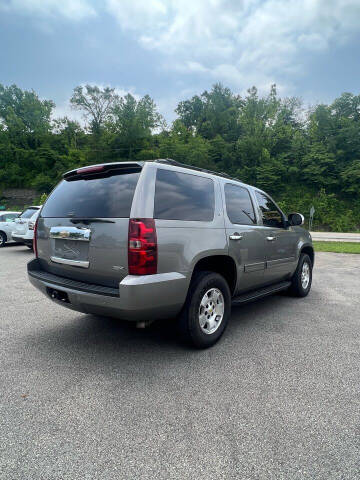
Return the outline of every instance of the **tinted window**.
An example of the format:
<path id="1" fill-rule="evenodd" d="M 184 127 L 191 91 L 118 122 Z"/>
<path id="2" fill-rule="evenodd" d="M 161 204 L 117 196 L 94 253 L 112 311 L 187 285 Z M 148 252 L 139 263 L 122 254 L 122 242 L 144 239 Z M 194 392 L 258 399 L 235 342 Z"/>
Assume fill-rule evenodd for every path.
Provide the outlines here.
<path id="1" fill-rule="evenodd" d="M 281 213 L 276 206 L 270 199 L 268 196 L 260 192 L 256 191 L 256 195 L 260 208 L 262 216 L 263 224 L 266 226 L 270 227 L 283 228 L 284 224 L 283 223 L 283 218 Z"/>
<path id="2" fill-rule="evenodd" d="M 119 174 L 104 178 L 83 179 L 70 181 L 64 180 L 58 185 L 50 196 L 43 208 L 42 213 L 42 217 L 75 217 L 82 218 L 95 217 L 104 218 L 129 217 L 135 189 L 140 173 L 131 173 L 127 174 Z"/>
<path id="3" fill-rule="evenodd" d="M 27 219 L 32 217 L 39 209 L 37 208 L 29 208 L 27 209 L 19 216 L 23 219 Z"/>
<path id="4" fill-rule="evenodd" d="M 256 223 L 256 219 L 253 207 L 251 200 L 250 195 L 247 189 L 242 187 L 230 184 L 225 184 L 225 190 L 226 208 L 228 216 L 231 222 L 235 224 L 251 225 Z"/>
<path id="5" fill-rule="evenodd" d="M 154 208 L 154 217 L 160 219 L 179 220 L 202 221 L 212 221 L 214 216 L 214 185 L 211 179 L 190 174 L 186 174 L 168 170 L 158 169 L 157 173 L 156 184 Z"/>

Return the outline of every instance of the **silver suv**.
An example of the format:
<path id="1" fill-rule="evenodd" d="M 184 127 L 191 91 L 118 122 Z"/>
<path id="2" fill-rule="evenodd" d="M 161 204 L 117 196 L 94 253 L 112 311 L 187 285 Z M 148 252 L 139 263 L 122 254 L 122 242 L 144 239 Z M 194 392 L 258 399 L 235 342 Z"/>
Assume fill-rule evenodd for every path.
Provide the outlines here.
<path id="1" fill-rule="evenodd" d="M 283 290 L 290 290 L 295 296 L 306 297 L 311 287 L 314 252 L 310 234 L 300 226 L 303 222 L 303 216 L 294 212 L 287 217 L 267 193 L 228 176 L 180 164 L 171 160 L 157 160 L 146 162 L 125 162 L 96 165 L 69 171 L 53 191 L 42 209 L 35 227 L 34 246 L 36 258 L 28 264 L 29 280 L 41 291 L 58 304 L 81 312 L 122 318 L 145 325 L 154 319 L 176 318 L 182 333 L 194 346 L 201 348 L 211 346 L 221 337 L 228 323 L 232 304 L 238 305 Z"/>

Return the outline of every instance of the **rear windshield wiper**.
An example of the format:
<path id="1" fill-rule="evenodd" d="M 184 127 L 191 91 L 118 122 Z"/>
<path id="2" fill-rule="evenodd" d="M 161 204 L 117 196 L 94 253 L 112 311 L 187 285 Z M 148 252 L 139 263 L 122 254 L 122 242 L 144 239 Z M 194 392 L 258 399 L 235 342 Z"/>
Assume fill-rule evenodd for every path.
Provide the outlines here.
<path id="1" fill-rule="evenodd" d="M 86 217 L 88 218 L 71 218 L 70 221 L 75 224 L 78 223 L 86 223 L 84 224 L 97 222 L 100 223 L 115 223 L 115 221 L 111 220 L 104 219 L 100 218 L 90 218 Z"/>

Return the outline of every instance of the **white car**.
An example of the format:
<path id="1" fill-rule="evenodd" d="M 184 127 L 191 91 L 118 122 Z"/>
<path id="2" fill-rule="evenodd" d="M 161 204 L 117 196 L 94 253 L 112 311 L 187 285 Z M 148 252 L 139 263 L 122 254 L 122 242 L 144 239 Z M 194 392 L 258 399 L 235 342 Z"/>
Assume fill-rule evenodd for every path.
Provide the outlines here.
<path id="1" fill-rule="evenodd" d="M 15 218 L 19 216 L 20 212 L 6 211 L 0 212 L 0 248 L 5 246 L 6 243 L 13 241 L 11 233 L 14 227 L 14 222 Z"/>
<path id="2" fill-rule="evenodd" d="M 23 243 L 31 249 L 33 244 L 34 231 L 35 223 L 39 214 L 40 210 L 42 206 L 30 206 L 21 213 L 15 220 L 13 225 L 14 227 L 11 234 L 14 241 Z"/>

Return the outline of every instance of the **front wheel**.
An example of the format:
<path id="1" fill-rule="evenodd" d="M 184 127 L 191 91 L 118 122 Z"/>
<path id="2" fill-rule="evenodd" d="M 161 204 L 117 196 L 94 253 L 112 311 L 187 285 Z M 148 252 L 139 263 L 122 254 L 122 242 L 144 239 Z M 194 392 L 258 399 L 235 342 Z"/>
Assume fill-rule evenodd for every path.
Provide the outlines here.
<path id="1" fill-rule="evenodd" d="M 178 320 L 179 327 L 183 336 L 187 342 L 198 348 L 206 348 L 211 346 L 216 343 L 224 332 L 230 318 L 231 306 L 231 296 L 228 284 L 222 276 L 216 273 L 210 272 L 196 272 L 191 283 L 185 304 Z"/>
<path id="2" fill-rule="evenodd" d="M 312 280 L 312 263 L 310 257 L 306 254 L 301 254 L 299 260 L 297 268 L 291 280 L 292 283 L 289 290 L 292 294 L 299 297 L 303 297 L 307 296 L 311 288 Z"/>

